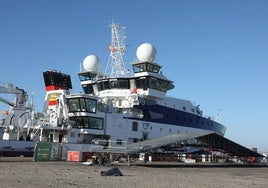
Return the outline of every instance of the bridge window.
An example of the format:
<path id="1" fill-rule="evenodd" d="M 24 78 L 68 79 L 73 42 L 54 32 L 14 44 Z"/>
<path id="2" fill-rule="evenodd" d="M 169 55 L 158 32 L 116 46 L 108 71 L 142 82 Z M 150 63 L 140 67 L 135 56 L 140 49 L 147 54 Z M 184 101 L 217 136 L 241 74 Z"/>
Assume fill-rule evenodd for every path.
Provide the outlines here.
<path id="1" fill-rule="evenodd" d="M 93 80 L 96 76 L 96 74 L 95 73 L 91 73 L 87 72 L 85 73 L 80 73 L 78 74 L 80 81 Z"/>
<path id="2" fill-rule="evenodd" d="M 93 94 L 94 93 L 93 86 L 94 85 L 82 85 L 82 87 L 84 91 L 84 93 L 89 94 Z"/>
<path id="3" fill-rule="evenodd" d="M 69 111 L 70 112 L 83 112 L 96 113 L 97 103 L 98 102 L 94 99 L 83 98 L 79 97 L 81 98 L 73 98 L 67 99 L 67 103 Z"/>
<path id="4" fill-rule="evenodd" d="M 130 83 L 129 85 L 129 79 L 111 79 L 110 81 L 109 79 L 109 84 L 111 89 L 115 88 L 118 89 L 116 88 L 121 89 L 127 89 L 131 88 L 129 87 Z"/>
<path id="5" fill-rule="evenodd" d="M 166 92 L 168 89 L 169 82 L 167 81 L 166 81 L 152 77 L 150 77 L 149 80 L 149 88 L 164 92 Z"/>
<path id="6" fill-rule="evenodd" d="M 94 113 L 96 113 L 97 101 L 93 99 L 85 99 L 86 106 L 87 112 Z"/>
<path id="7" fill-rule="evenodd" d="M 92 129 L 97 129 L 102 130 L 103 128 L 103 119 L 101 118 L 90 117 L 88 118 L 89 122 L 89 128 Z"/>
<path id="8" fill-rule="evenodd" d="M 145 72 L 146 70 L 146 64 L 145 63 L 141 63 L 139 64 L 133 65 L 133 72 L 136 73 L 141 72 Z"/>
<path id="9" fill-rule="evenodd" d="M 103 118 L 90 117 L 82 116 L 78 116 L 76 117 L 70 117 L 70 120 L 74 121 L 75 123 L 73 126 L 73 128 L 84 129 L 94 129 L 103 130 L 103 122 L 104 122 Z"/>
<path id="10" fill-rule="evenodd" d="M 79 100 L 81 109 L 81 111 L 86 111 L 86 107 L 84 98 L 80 98 Z"/>
<path id="11" fill-rule="evenodd" d="M 80 109 L 79 98 L 74 98 L 72 99 L 67 99 L 67 102 L 69 109 L 70 112 L 75 112 L 80 111 Z"/>
<path id="12" fill-rule="evenodd" d="M 97 83 L 98 92 L 99 91 L 106 90 L 106 89 L 110 89 L 109 85 L 109 81 L 108 80 L 104 80 L 102 81 Z"/>
<path id="13" fill-rule="evenodd" d="M 141 63 L 135 64 L 133 66 L 133 71 L 134 73 L 145 72 L 147 71 L 148 72 L 158 73 L 161 67 L 162 66 L 158 66 L 160 65 L 154 63 L 144 62 L 145 63 Z"/>
<path id="14" fill-rule="evenodd" d="M 127 79 L 118 79 L 118 88 L 125 89 L 129 89 L 129 80 Z"/>
<path id="15" fill-rule="evenodd" d="M 140 78 L 142 79 L 136 79 L 135 82 L 137 88 L 142 88 L 140 89 L 147 90 L 148 88 L 148 79 L 144 78 Z"/>

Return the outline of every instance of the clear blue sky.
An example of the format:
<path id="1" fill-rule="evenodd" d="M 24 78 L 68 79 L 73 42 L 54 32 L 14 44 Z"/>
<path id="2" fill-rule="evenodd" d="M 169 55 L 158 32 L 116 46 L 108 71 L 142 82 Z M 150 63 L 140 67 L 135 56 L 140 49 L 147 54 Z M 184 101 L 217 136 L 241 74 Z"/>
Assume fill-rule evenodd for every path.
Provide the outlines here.
<path id="1" fill-rule="evenodd" d="M 114 18 L 116 22 L 126 26 L 128 48 L 125 58 L 129 64 L 134 60 L 137 47 L 144 42 L 151 42 L 157 49 L 157 62 L 163 66 L 162 73 L 175 82 L 175 88 L 167 95 L 193 101 L 200 105 L 206 115 L 215 117 L 218 110 L 221 110 L 221 121 L 227 128 L 226 137 L 249 148 L 256 147 L 261 151 L 268 151 L 268 57 L 268 1 L 264 0 L 167 0 L 164 1 L 142 0 L 128 1 L 120 0 L 0 0 L 0 83 L 11 83 L 27 90 L 29 94 L 34 93 L 37 111 L 42 111 L 45 89 L 42 73 L 49 69 L 56 69 L 71 75 L 74 91 L 82 92 L 77 74 L 80 64 L 87 55 L 94 54 L 99 56 L 104 70 L 109 56 L 110 30 L 107 23 Z"/>

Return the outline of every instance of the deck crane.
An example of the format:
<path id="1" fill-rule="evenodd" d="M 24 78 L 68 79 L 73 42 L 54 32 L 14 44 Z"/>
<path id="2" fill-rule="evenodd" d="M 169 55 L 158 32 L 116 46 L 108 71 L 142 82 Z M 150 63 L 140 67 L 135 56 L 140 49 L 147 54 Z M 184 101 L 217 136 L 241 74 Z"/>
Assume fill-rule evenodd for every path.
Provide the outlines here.
<path id="1" fill-rule="evenodd" d="M 28 95 L 26 91 L 20 88 L 12 86 L 14 85 L 12 84 L 7 84 L 7 86 L 4 86 L 0 85 L 0 94 L 14 94 L 15 96 L 14 100 L 13 102 L 6 99 L 2 97 L 0 97 L 0 102 L 2 102 L 10 106 L 11 107 L 9 111 L 6 110 L 2 111 L 2 115 L 4 115 L 4 117 L 1 121 L 0 126 L 3 132 L 3 139 L 10 139 L 10 136 L 17 140 L 20 135 L 19 133 L 17 134 L 12 134 L 16 129 L 20 129 L 27 124 L 30 116 L 31 116 L 32 107 L 31 103 L 29 106 L 27 103 L 28 99 Z"/>

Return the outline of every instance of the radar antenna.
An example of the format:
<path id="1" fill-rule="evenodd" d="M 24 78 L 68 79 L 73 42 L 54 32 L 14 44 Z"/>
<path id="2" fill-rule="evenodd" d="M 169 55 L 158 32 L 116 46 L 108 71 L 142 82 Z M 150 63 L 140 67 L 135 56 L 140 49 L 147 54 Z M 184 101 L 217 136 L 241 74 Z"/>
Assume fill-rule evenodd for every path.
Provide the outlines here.
<path id="1" fill-rule="evenodd" d="M 128 71 L 125 67 L 125 62 L 123 57 L 126 50 L 126 44 L 125 46 L 126 36 L 125 31 L 126 27 L 123 27 L 118 24 L 114 23 L 114 21 L 112 21 L 109 25 L 111 28 L 111 44 L 109 47 L 110 53 L 108 61 L 105 72 L 105 74 L 112 78 L 121 77 L 127 77 L 129 73 L 129 69 Z"/>

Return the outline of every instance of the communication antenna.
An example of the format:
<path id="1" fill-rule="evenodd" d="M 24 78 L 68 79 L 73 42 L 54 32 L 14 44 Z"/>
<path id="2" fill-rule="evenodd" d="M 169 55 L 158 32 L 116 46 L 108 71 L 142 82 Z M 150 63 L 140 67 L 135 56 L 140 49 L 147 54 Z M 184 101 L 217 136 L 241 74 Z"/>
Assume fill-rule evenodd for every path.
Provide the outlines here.
<path id="1" fill-rule="evenodd" d="M 114 23 L 114 21 L 108 24 L 111 28 L 111 44 L 109 47 L 110 53 L 107 65 L 105 71 L 106 75 L 109 77 L 115 78 L 120 77 L 125 77 L 129 76 L 129 72 L 130 71 L 125 68 L 125 62 L 123 57 L 126 50 L 126 43 L 125 45 L 126 39 L 126 35 L 125 31 L 126 27 L 123 27 L 118 24 Z"/>
<path id="2" fill-rule="evenodd" d="M 221 110 L 218 110 L 216 118 L 217 123 L 218 122 L 220 122 Z"/>

